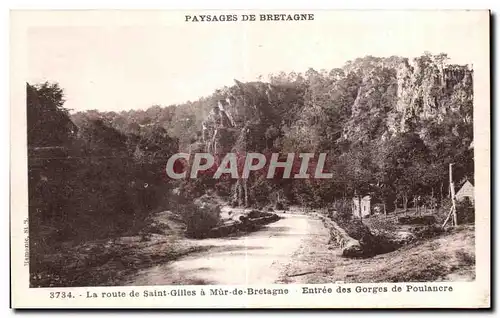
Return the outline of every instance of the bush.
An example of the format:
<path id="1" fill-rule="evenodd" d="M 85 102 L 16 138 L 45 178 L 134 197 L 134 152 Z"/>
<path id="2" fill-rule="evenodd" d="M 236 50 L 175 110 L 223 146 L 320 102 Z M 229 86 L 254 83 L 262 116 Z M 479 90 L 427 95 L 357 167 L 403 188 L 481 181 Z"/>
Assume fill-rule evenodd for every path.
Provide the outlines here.
<path id="1" fill-rule="evenodd" d="M 220 215 L 221 211 L 219 205 L 202 200 L 196 200 L 193 204 L 189 204 L 183 207 L 182 215 L 186 224 L 186 234 L 188 237 L 199 238 L 205 238 L 211 229 L 219 225 L 221 219 Z"/>
<path id="2" fill-rule="evenodd" d="M 430 226 L 418 227 L 412 229 L 412 233 L 419 239 L 426 239 L 430 238 L 435 237 L 443 233 L 443 231 L 444 231 L 442 227 L 438 225 L 428 225 Z"/>
<path id="3" fill-rule="evenodd" d="M 344 199 L 342 200 L 336 200 L 329 209 L 329 217 L 332 219 L 350 220 L 352 217 L 352 205 L 350 201 L 351 200 Z"/>
<path id="4" fill-rule="evenodd" d="M 456 203 L 457 215 L 458 222 L 459 224 L 470 223 L 474 223 L 475 221 L 475 210 L 474 205 L 467 197 L 463 200 Z"/>
<path id="5" fill-rule="evenodd" d="M 475 211 L 474 204 L 467 197 L 462 200 L 456 202 L 456 208 L 457 218 L 458 224 L 475 223 Z M 440 223 L 444 222 L 445 219 L 448 215 L 452 205 L 451 200 L 447 199 L 443 201 L 440 209 L 439 222 Z"/>
<path id="6" fill-rule="evenodd" d="M 430 215 L 425 215 L 427 216 L 409 216 L 399 217 L 398 219 L 398 223 L 400 224 L 409 225 L 414 224 L 427 225 L 431 225 L 435 223 L 436 223 L 436 219 L 434 216 Z"/>

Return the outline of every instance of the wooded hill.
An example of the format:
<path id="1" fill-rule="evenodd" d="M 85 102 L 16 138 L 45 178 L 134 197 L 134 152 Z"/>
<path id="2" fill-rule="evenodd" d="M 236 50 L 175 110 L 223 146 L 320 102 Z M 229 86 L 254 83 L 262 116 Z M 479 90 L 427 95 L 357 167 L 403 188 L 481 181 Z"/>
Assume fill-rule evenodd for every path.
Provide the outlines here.
<path id="1" fill-rule="evenodd" d="M 257 174 L 248 179 L 248 205 L 266 205 L 278 201 L 311 206 L 327 206 L 336 200 L 358 194 L 371 194 L 387 203 L 389 211 L 394 203 L 405 204 L 414 196 L 420 196 L 430 204 L 438 204 L 448 193 L 448 164 L 453 162 L 455 183 L 460 184 L 463 179 L 474 180 L 472 143 L 473 139 L 473 70 L 466 66 L 448 64 L 446 55 L 424 55 L 412 60 L 400 57 L 380 58 L 370 56 L 347 62 L 343 67 L 330 70 L 309 70 L 304 74 L 275 74 L 266 82 L 240 83 L 216 90 L 212 95 L 179 105 L 164 106 L 156 105 L 144 110 L 113 112 L 86 111 L 70 115 L 64 107 L 64 92 L 57 84 L 27 85 L 29 163 L 30 217 L 39 222 L 35 235 L 57 240 L 78 237 L 92 239 L 116 235 L 138 228 L 152 212 L 172 207 L 171 190 L 180 186 L 182 196 L 187 202 L 212 190 L 231 201 L 235 181 L 213 182 L 201 178 L 180 184 L 167 179 L 164 171 L 166 162 L 172 154 L 182 151 L 196 151 L 203 148 L 202 127 L 219 100 L 226 101 L 225 110 L 234 121 L 234 128 L 222 130 L 221 136 L 231 149 L 249 152 L 276 153 L 327 152 L 326 170 L 334 174 L 334 178 L 318 180 L 268 179 Z M 44 236 L 47 231 L 58 235 Z"/>
<path id="2" fill-rule="evenodd" d="M 294 203 L 323 206 L 341 197 L 371 193 L 391 205 L 397 200 L 403 205 L 415 195 L 437 204 L 448 192 L 448 164 L 453 162 L 455 183 L 459 184 L 466 178 L 473 181 L 473 150 L 470 146 L 473 140 L 473 71 L 469 66 L 448 64 L 446 54 L 434 55 L 426 54 L 411 60 L 401 57 L 378 58 L 370 56 L 347 62 L 343 67 L 330 70 L 308 70 L 305 74 L 283 73 L 271 75 L 268 82 L 243 83 L 236 81 L 234 86 L 221 88 L 211 95 L 193 102 L 165 107 L 157 105 L 145 110 L 132 110 L 118 113 L 90 111 L 74 114 L 71 118 L 79 127 L 83 121 L 98 119 L 125 136 L 139 134 L 146 129 L 158 129 L 179 140 L 180 151 L 188 151 L 200 148 L 203 123 L 219 100 L 227 101 L 226 110 L 235 121 L 236 134 L 226 134 L 233 148 L 257 152 L 297 153 L 301 152 L 328 153 L 327 168 L 335 174 L 333 180 L 313 181 L 282 180 L 278 182 L 255 178 L 250 181 L 250 196 L 253 203 L 277 200 L 278 196 Z M 211 185 L 198 181 L 196 194 L 200 195 Z M 243 138 L 239 132 L 244 128 L 250 132 Z M 219 186 L 222 194 L 232 190 Z M 241 139 L 246 139 L 244 145 L 236 145 Z"/>

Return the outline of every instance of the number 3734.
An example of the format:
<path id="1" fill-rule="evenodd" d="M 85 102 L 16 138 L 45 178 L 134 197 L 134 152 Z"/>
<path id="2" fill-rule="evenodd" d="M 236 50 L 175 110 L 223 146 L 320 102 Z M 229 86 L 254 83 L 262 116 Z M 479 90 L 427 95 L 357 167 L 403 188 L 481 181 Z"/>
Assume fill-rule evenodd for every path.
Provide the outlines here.
<path id="1" fill-rule="evenodd" d="M 71 292 L 50 292 L 50 298 L 62 298 L 60 299 L 69 298 L 74 298 Z"/>

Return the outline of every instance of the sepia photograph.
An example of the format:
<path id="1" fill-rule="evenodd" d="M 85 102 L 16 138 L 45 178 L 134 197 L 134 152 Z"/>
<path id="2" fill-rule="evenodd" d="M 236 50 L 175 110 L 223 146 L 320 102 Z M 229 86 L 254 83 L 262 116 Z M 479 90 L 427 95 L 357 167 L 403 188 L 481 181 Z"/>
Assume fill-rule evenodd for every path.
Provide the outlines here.
<path id="1" fill-rule="evenodd" d="M 12 13 L 12 30 L 22 32 L 21 63 L 23 74 L 15 84 L 23 94 L 12 107 L 22 108 L 18 128 L 24 135 L 11 136 L 23 142 L 24 155 L 16 164 L 24 167 L 26 184 L 13 189 L 27 198 L 17 218 L 24 248 L 18 255 L 29 274 L 28 289 L 92 287 L 151 287 L 140 292 L 143 298 L 168 295 L 159 286 L 171 286 L 170 296 L 188 296 L 191 291 L 174 289 L 183 286 L 210 287 L 205 291 L 212 296 L 229 295 L 220 285 L 245 288 L 245 294 L 287 295 L 287 286 L 305 284 L 300 293 L 317 293 L 316 288 L 344 286 L 348 292 L 373 294 L 388 292 L 387 287 L 363 287 L 389 283 L 406 283 L 403 292 L 426 293 L 452 292 L 454 282 L 475 284 L 479 270 L 489 273 L 489 264 L 478 265 L 478 253 L 489 253 L 489 249 L 478 249 L 477 233 L 489 233 L 489 181 L 484 176 L 489 174 L 489 91 L 477 91 L 478 83 L 490 87 L 483 67 L 489 68 L 488 47 L 476 44 L 488 43 L 489 11 L 408 11 L 194 12 L 130 11 L 90 12 L 20 11 Z M 83 298 L 102 296 L 88 291 L 74 294 Z"/>

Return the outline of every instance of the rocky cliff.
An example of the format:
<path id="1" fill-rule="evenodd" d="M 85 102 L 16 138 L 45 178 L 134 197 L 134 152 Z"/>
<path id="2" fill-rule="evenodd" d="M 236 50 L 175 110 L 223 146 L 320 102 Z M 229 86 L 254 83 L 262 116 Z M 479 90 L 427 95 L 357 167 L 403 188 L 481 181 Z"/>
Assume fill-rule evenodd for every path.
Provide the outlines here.
<path id="1" fill-rule="evenodd" d="M 248 152 L 327 152 L 339 156 L 354 149 L 362 150 L 364 156 L 370 151 L 381 152 L 375 148 L 383 143 L 408 133 L 417 135 L 433 155 L 437 169 L 451 160 L 463 160 L 472 138 L 473 92 L 473 71 L 471 66 L 448 64 L 446 55 L 426 55 L 411 59 L 400 57 L 379 58 L 370 56 L 350 61 L 343 67 L 329 72 L 310 70 L 303 74 L 282 74 L 271 79 L 270 83 L 258 82 L 241 83 L 235 80 L 235 85 L 218 90 L 216 102 L 211 104 L 211 110 L 202 123 L 202 138 L 199 142 L 204 150 L 221 157 L 229 151 L 243 155 Z M 344 191 L 352 190 L 361 173 L 370 178 L 377 173 L 367 161 L 374 161 L 369 158 L 361 159 L 360 155 L 353 153 L 351 159 L 347 158 L 346 167 L 340 169 L 337 178 L 342 180 Z M 263 193 L 275 191 L 272 186 L 263 186 L 265 182 L 239 179 L 234 183 L 231 189 L 234 205 L 248 205 L 257 191 L 254 186 L 258 183 Z M 431 188 L 440 183 L 441 175 L 437 175 L 424 182 Z M 460 173 L 468 174 L 469 166 L 464 166 Z M 378 169 L 388 169 L 380 166 L 385 160 L 382 154 Z M 356 169 L 354 159 L 363 167 Z M 327 192 L 328 186 L 318 185 L 322 189 Z M 346 176 L 350 168 L 353 176 Z M 368 150 L 369 145 L 375 145 L 374 149 Z M 419 185 L 418 191 L 426 191 Z M 298 190 L 302 196 L 304 190 Z M 310 199 L 315 200 L 312 193 Z"/>
<path id="2" fill-rule="evenodd" d="M 432 121 L 438 124 L 442 122 L 446 116 L 455 114 L 463 117 L 465 121 L 472 123 L 472 109 L 473 95 L 472 86 L 473 71 L 469 65 L 454 65 L 446 64 L 446 57 L 441 55 L 436 56 L 426 55 L 412 60 L 405 58 L 390 58 L 386 59 L 370 58 L 361 59 L 349 64 L 345 69 L 359 77 L 361 83 L 357 89 L 357 95 L 352 107 L 351 125 L 345 127 L 346 138 L 352 140 L 366 138 L 370 140 L 377 138 L 381 135 L 392 135 L 414 129 L 421 121 Z"/>

